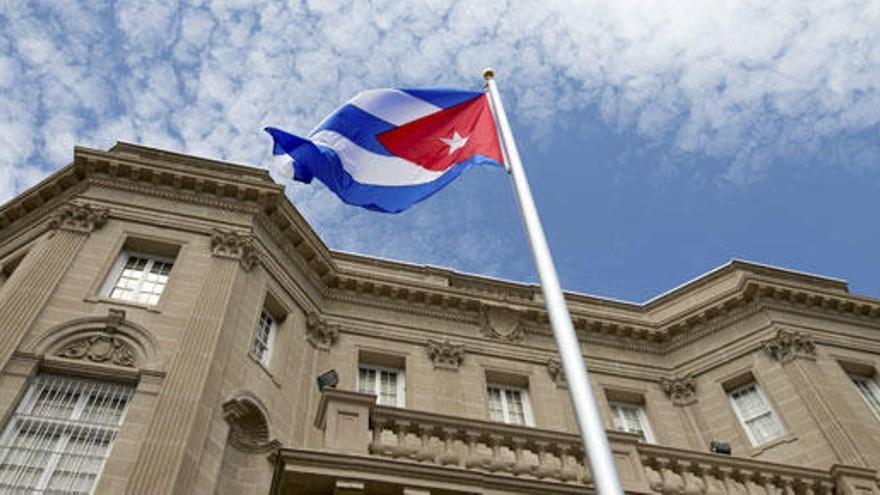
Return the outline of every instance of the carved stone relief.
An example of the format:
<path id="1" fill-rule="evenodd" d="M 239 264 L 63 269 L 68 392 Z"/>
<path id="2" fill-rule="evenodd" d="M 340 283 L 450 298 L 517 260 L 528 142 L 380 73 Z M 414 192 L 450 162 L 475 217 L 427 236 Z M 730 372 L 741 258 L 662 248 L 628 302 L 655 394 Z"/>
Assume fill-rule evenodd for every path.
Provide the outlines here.
<path id="1" fill-rule="evenodd" d="M 662 378 L 661 385 L 666 395 L 670 397 L 674 405 L 679 406 L 689 405 L 696 402 L 696 384 L 692 375 L 685 375 L 687 376 L 677 377 L 672 379 Z"/>
<path id="2" fill-rule="evenodd" d="M 222 404 L 224 419 L 229 423 L 230 427 L 228 442 L 239 450 L 251 453 L 265 453 L 277 449 L 281 443 L 270 438 L 268 423 L 262 411 L 254 403 L 244 398 L 233 398 Z"/>
<path id="3" fill-rule="evenodd" d="M 306 338 L 314 347 L 323 350 L 328 350 L 337 340 L 339 332 L 338 325 L 330 324 L 316 313 L 312 312 L 307 315 Z"/>
<path id="4" fill-rule="evenodd" d="M 815 343 L 810 335 L 802 332 L 780 329 L 774 338 L 768 340 L 763 343 L 763 348 L 766 354 L 772 359 L 782 364 L 786 364 L 800 357 L 811 359 L 815 359 Z"/>
<path id="5" fill-rule="evenodd" d="M 482 309 L 481 333 L 488 338 L 499 341 L 506 342 L 520 342 L 524 340 L 525 336 L 525 329 L 520 319 L 519 312 L 513 309 L 499 306 L 489 306 Z"/>
<path id="6" fill-rule="evenodd" d="M 130 345 L 117 337 L 110 335 L 93 335 L 72 341 L 60 349 L 56 354 L 61 357 L 73 359 L 79 359 L 128 367 L 136 367 L 135 352 Z"/>
<path id="7" fill-rule="evenodd" d="M 88 204 L 80 204 L 71 202 L 60 207 L 57 213 L 50 223 L 51 228 L 87 234 L 98 228 L 102 227 L 106 222 L 109 216 L 109 209 L 98 207 Z"/>
<path id="8" fill-rule="evenodd" d="M 554 356 L 547 361 L 547 371 L 556 385 L 560 388 L 567 387 L 567 383 L 563 367 L 559 358 Z"/>
<path id="9" fill-rule="evenodd" d="M 254 245 L 252 237 L 234 232 L 216 229 L 212 232 L 211 239 L 211 251 L 213 256 L 235 259 L 240 261 L 245 270 L 249 271 L 259 263 L 259 255 Z"/>
<path id="10" fill-rule="evenodd" d="M 432 361 L 435 368 L 441 368 L 454 370 L 458 370 L 464 358 L 465 352 L 463 344 L 453 344 L 448 339 L 442 342 L 433 340 L 427 340 L 427 354 Z"/>

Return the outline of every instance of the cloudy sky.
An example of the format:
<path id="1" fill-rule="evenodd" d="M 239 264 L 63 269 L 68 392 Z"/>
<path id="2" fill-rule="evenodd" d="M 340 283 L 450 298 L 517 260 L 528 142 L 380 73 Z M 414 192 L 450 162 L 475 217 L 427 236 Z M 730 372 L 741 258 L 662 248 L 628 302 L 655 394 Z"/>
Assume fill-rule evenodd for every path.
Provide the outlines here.
<path id="1" fill-rule="evenodd" d="M 639 303 L 736 257 L 847 279 L 854 291 L 880 297 L 880 1 L 745 0 L 481 1 L 264 2 L 260 1 L 81 1 L 0 0 L 0 201 L 5 201 L 71 160 L 73 144 L 106 149 L 121 140 L 264 167 L 271 163 L 269 139 L 260 129 L 269 124 L 303 135 L 342 102 L 363 89 L 381 87 L 449 86 L 479 89 L 481 68 L 494 66 L 565 288 Z M 524 281 L 536 278 L 507 177 L 499 169 L 471 170 L 442 193 L 400 215 L 377 214 L 342 205 L 319 184 L 290 184 L 288 195 L 332 248 Z"/>

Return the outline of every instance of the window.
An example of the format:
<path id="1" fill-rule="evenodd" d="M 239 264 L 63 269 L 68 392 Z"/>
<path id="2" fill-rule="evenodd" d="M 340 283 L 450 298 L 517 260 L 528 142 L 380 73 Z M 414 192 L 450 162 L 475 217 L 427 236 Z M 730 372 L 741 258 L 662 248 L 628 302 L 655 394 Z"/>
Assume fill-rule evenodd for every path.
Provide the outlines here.
<path id="1" fill-rule="evenodd" d="M 260 314 L 255 330 L 252 348 L 252 352 L 262 365 L 268 367 L 271 357 L 275 336 L 277 332 L 277 325 L 270 313 L 263 309 Z"/>
<path id="2" fill-rule="evenodd" d="M 41 373 L 35 379 L 0 438 L 0 491 L 20 493 L 91 493 L 112 447 L 132 394 L 134 387 L 120 384 Z"/>
<path id="3" fill-rule="evenodd" d="M 494 385 L 489 385 L 487 388 L 489 403 L 489 411 L 491 420 L 511 424 L 533 426 L 534 424 L 527 393 L 525 389 L 506 386 Z"/>
<path id="4" fill-rule="evenodd" d="M 867 376 L 853 374 L 849 374 L 850 378 L 859 391 L 862 397 L 876 415 L 880 418 L 880 387 L 875 380 Z"/>
<path id="5" fill-rule="evenodd" d="M 654 443 L 655 440 L 644 410 L 641 404 L 618 402 L 610 402 L 609 406 L 611 410 L 615 430 L 638 434 L 643 441 Z"/>
<path id="6" fill-rule="evenodd" d="M 388 406 L 405 407 L 405 388 L 404 373 L 402 369 L 360 365 L 358 379 L 358 392 L 363 393 L 372 394 L 378 397 L 377 404 Z"/>
<path id="7" fill-rule="evenodd" d="M 779 420 L 757 383 L 752 382 L 728 392 L 729 397 L 738 418 L 746 431 L 753 446 L 761 445 L 784 435 L 784 430 Z"/>
<path id="8" fill-rule="evenodd" d="M 109 279 L 111 284 L 104 293 L 112 299 L 143 304 L 156 305 L 167 283 L 173 264 L 173 259 L 158 257 L 125 251 L 121 254 Z"/>

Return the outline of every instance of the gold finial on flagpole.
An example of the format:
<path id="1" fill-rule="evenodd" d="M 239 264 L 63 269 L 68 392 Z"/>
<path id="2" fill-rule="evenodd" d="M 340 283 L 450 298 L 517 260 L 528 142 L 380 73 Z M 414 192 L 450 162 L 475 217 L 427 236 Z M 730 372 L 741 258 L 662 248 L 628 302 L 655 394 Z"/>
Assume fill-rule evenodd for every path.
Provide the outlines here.
<path id="1" fill-rule="evenodd" d="M 494 79 L 495 75 L 495 73 L 494 69 L 490 68 L 485 68 L 483 72 L 483 78 L 487 81 Z"/>

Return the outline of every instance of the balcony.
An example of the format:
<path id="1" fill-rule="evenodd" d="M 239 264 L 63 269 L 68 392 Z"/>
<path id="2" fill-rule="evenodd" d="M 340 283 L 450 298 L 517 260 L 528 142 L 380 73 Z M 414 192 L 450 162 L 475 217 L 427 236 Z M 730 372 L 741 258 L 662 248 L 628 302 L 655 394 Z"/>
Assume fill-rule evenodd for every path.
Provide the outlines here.
<path id="1" fill-rule="evenodd" d="M 571 434 L 376 405 L 374 396 L 338 390 L 328 390 L 323 393 L 314 424 L 323 434 L 320 449 L 282 449 L 278 454 L 273 493 L 288 495 L 311 494 L 393 494 L 424 495 L 531 493 L 561 494 L 594 492 L 579 436 Z M 827 471 L 765 462 L 641 443 L 635 435 L 610 431 L 609 438 L 625 491 L 632 494 L 735 495 L 879 495 L 876 470 L 838 465 Z"/>

